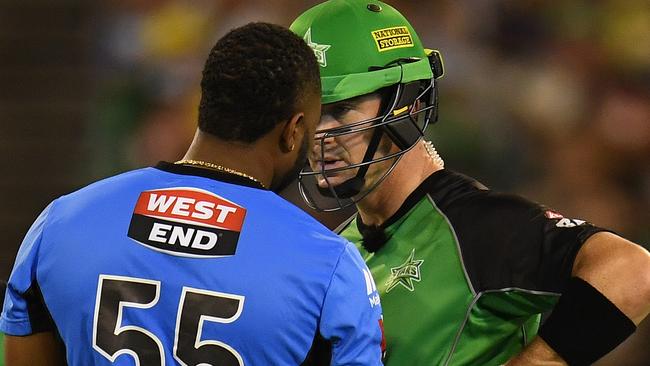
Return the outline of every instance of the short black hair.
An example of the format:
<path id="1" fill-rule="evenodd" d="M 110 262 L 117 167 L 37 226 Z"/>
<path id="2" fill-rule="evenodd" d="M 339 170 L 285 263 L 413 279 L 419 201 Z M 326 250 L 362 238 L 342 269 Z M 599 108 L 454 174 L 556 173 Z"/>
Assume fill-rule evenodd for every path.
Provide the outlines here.
<path id="1" fill-rule="evenodd" d="M 250 143 L 255 141 L 272 130 L 276 124 L 291 117 L 305 95 L 320 96 L 320 84 L 319 67 L 312 49 L 298 36 L 284 27 L 267 23 L 258 22 L 249 24 L 232 30 L 217 42 L 211 51 L 204 68 L 201 84 L 202 94 L 199 109 L 198 125 L 201 131 L 214 135 L 224 140 Z"/>

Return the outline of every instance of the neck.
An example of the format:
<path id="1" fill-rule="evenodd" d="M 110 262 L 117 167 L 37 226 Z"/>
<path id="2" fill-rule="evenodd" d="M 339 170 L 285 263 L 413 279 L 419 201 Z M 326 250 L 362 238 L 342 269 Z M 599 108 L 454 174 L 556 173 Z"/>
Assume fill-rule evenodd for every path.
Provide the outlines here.
<path id="1" fill-rule="evenodd" d="M 431 152 L 427 151 L 426 142 L 421 140 L 414 148 L 403 156 L 393 171 L 376 189 L 357 204 L 358 211 L 361 218 L 366 225 L 375 225 L 379 226 L 396 213 L 410 194 L 428 177 L 436 171 L 443 169 L 442 162 L 440 159 L 435 159 Z"/>
<path id="2" fill-rule="evenodd" d="M 266 158 L 270 154 L 261 154 L 260 150 L 262 147 L 255 143 L 249 144 L 238 142 L 225 141 L 206 133 L 197 130 L 192 143 L 182 160 L 192 160 L 205 162 L 221 166 L 225 168 L 239 172 L 249 176 L 260 182 L 265 187 L 269 187 L 273 176 L 273 163 Z"/>

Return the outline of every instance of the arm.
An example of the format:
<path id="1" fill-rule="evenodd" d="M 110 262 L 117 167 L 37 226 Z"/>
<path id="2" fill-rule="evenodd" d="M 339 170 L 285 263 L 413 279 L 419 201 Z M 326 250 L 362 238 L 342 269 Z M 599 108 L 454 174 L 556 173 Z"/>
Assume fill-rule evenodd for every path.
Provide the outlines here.
<path id="1" fill-rule="evenodd" d="M 62 366 L 66 365 L 65 358 L 60 346 L 52 332 L 44 332 L 22 337 L 5 335 L 5 362 L 7 366 L 29 366 L 33 365 L 52 366 Z"/>
<path id="2" fill-rule="evenodd" d="M 352 244 L 348 243 L 338 262 L 325 297 L 321 314 L 319 330 L 323 338 L 331 343 L 331 365 L 351 366 L 364 365 L 381 366 L 384 346 L 380 303 L 376 287 L 370 273 L 357 250 Z"/>
<path id="3" fill-rule="evenodd" d="M 41 213 L 28 232 L 19 250 L 4 296 L 4 302 L 2 312 L 0 316 L 0 332 L 4 332 L 5 358 L 6 366 L 41 365 L 66 365 L 61 350 L 61 344 L 54 335 L 54 325 L 45 305 L 38 284 L 35 280 L 37 253 L 41 241 L 43 229 L 51 205 Z"/>
<path id="4" fill-rule="evenodd" d="M 641 247 L 616 235 L 604 232 L 600 232 L 590 237 L 579 251 L 573 264 L 572 275 L 584 279 L 607 298 L 631 320 L 637 325 L 650 313 L 650 253 Z M 509 362 L 508 366 L 529 365 L 567 365 L 560 356 L 541 338 L 537 337 L 525 350 Z"/>
<path id="5" fill-rule="evenodd" d="M 637 325 L 650 313 L 650 253 L 641 247 L 625 239 L 610 233 L 602 232 L 591 236 L 579 252 L 574 263 L 572 274 L 585 280 L 601 292 L 611 301 L 629 318 Z"/>

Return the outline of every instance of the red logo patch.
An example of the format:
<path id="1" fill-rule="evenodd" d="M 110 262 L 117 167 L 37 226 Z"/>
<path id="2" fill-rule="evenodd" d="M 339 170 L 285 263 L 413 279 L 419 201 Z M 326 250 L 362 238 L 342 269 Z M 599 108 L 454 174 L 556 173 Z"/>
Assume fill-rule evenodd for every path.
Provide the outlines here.
<path id="1" fill-rule="evenodd" d="M 145 191 L 140 194 L 135 206 L 128 232 L 128 236 L 143 245 L 155 250 L 174 255 L 197 257 L 213 257 L 235 255 L 239 237 L 246 213 L 246 209 L 226 199 L 204 190 L 183 187 Z"/>
<path id="2" fill-rule="evenodd" d="M 557 212 L 549 210 L 548 209 L 545 213 L 545 216 L 550 219 L 560 219 L 565 217 L 561 214 Z"/>
<path id="3" fill-rule="evenodd" d="M 198 224 L 231 231 L 241 231 L 242 224 L 246 213 L 246 209 L 210 192 L 184 188 L 173 188 L 171 189 L 155 190 L 142 192 L 137 202 L 134 213 L 146 216 L 187 223 Z"/>
<path id="4" fill-rule="evenodd" d="M 384 330 L 383 319 L 379 319 L 379 324 L 381 332 L 382 337 L 381 338 L 381 344 L 382 358 L 385 358 L 386 348 L 387 348 L 385 335 Z"/>

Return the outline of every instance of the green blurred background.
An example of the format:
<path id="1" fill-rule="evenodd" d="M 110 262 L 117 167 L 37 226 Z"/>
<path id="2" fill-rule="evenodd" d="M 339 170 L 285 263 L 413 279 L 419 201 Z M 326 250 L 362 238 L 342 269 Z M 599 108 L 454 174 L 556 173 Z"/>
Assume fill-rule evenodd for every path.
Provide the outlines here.
<path id="1" fill-rule="evenodd" d="M 436 0 L 389 1 L 409 18 L 427 47 L 439 49 L 445 58 L 446 76 L 441 82 L 441 120 L 427 132 L 450 168 L 473 176 L 494 189 L 515 192 L 548 205 L 570 217 L 585 218 L 646 246 L 650 241 L 650 8 L 648 0 Z M 20 241 L 33 220 L 49 201 L 103 177 L 163 160 L 174 161 L 181 157 L 195 130 L 202 64 L 213 43 L 229 29 L 253 21 L 266 21 L 288 26 L 293 18 L 317 2 L 286 0 L 125 0 L 103 1 L 61 0 L 56 1 L 0 0 L 0 261 L 0 279 L 7 280 Z M 647 320 L 634 337 L 598 365 L 650 365 L 650 324 Z M 347 213 L 317 217 L 333 228 Z M 295 187 L 284 195 L 301 206 Z"/>

